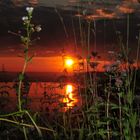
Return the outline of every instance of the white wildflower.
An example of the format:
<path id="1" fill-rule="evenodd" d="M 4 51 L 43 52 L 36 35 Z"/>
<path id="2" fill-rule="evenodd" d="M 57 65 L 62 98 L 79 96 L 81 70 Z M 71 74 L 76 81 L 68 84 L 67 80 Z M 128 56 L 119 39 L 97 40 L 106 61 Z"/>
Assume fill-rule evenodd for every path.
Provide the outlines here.
<path id="1" fill-rule="evenodd" d="M 23 22 L 24 21 L 27 21 L 29 19 L 27 18 L 29 17 L 26 16 L 22 17 Z"/>
<path id="2" fill-rule="evenodd" d="M 39 32 L 42 30 L 41 25 L 37 25 L 35 28 L 36 31 Z"/>
<path id="3" fill-rule="evenodd" d="M 34 9 L 33 7 L 26 7 L 26 11 L 29 13 L 32 13 Z"/>
<path id="4" fill-rule="evenodd" d="M 84 17 L 87 13 L 87 9 L 83 10 L 83 12 Z"/>

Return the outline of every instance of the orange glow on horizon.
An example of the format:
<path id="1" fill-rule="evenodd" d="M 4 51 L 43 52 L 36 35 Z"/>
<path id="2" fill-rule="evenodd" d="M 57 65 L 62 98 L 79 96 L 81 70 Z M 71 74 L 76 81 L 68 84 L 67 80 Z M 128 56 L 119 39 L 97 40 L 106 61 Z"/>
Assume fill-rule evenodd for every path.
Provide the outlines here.
<path id="1" fill-rule="evenodd" d="M 115 13 L 106 11 L 107 10 L 102 9 L 98 9 L 96 10 L 97 14 L 99 14 L 100 17 L 110 18 L 111 19 L 115 17 L 116 17 Z"/>
<path id="2" fill-rule="evenodd" d="M 75 64 L 77 64 L 76 58 L 75 60 L 74 58 L 73 62 L 72 66 L 66 67 L 66 64 L 64 63 L 67 58 L 62 61 L 62 57 L 60 56 L 53 56 L 51 57 L 34 57 L 31 63 L 29 63 L 27 67 L 26 72 L 40 72 L 57 73 L 62 72 L 64 70 L 64 66 L 66 68 L 68 68 L 68 72 L 73 72 L 73 69 L 75 69 Z M 24 62 L 24 59 L 20 57 L 0 57 L 0 70 L 1 72 L 4 65 L 4 67 L 6 72 L 18 72 L 22 71 L 23 66 Z M 96 63 L 99 63 L 96 68 L 96 71 L 99 72 L 103 72 L 105 71 L 104 66 L 106 65 L 110 65 L 112 62 L 108 60 L 98 60 L 100 61 L 96 61 Z M 87 71 L 86 67 L 87 63 L 85 58 L 83 61 L 84 68 L 79 72 L 85 72 Z M 137 66 L 139 69 L 140 65 L 140 61 L 139 61 L 133 65 Z M 91 71 L 94 69 L 90 68 L 89 67 L 89 71 Z M 94 63 L 94 60 L 93 61 Z"/>

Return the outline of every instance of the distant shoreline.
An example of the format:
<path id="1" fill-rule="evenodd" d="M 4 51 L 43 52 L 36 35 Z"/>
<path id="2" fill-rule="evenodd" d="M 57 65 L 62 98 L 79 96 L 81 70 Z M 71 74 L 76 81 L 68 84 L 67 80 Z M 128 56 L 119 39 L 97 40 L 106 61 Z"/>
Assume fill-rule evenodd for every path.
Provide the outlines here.
<path id="1" fill-rule="evenodd" d="M 58 72 L 27 72 L 26 75 L 27 80 L 30 82 L 59 82 L 61 81 L 72 82 L 76 81 L 73 79 L 77 78 L 79 79 L 83 77 L 85 73 L 71 73 L 65 74 L 61 72 L 57 73 Z M 18 73 L 20 72 L 0 72 L 0 82 L 12 82 L 18 80 Z M 97 72 L 98 75 L 103 75 L 103 72 Z"/>
<path id="2" fill-rule="evenodd" d="M 26 72 L 26 77 L 27 81 L 32 82 L 72 82 L 74 83 L 78 81 L 81 81 L 82 84 L 84 79 L 85 74 L 88 74 L 84 72 L 69 73 L 59 72 Z M 0 71 L 0 82 L 13 82 L 18 80 L 18 76 L 19 72 L 4 72 Z M 95 72 L 96 74 L 96 76 L 98 76 L 104 79 L 106 76 L 104 72 Z M 140 69 L 138 69 L 137 72 L 137 79 L 139 79 L 140 77 Z"/>

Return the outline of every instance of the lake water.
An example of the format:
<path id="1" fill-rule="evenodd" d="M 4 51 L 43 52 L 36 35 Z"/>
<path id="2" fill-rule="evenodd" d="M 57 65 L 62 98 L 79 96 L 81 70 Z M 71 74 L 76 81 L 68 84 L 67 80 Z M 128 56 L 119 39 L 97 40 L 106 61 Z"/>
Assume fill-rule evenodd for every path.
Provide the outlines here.
<path id="1" fill-rule="evenodd" d="M 81 101 L 80 96 L 78 93 L 78 87 L 74 84 L 71 83 L 63 84 L 52 82 L 28 82 L 30 83 L 25 83 L 26 89 L 23 84 L 22 88 L 22 92 L 23 94 L 22 98 L 24 102 L 23 104 L 25 108 L 31 109 L 32 111 L 39 112 L 45 112 L 52 113 L 55 111 L 65 111 L 69 109 L 76 108 L 81 106 Z M 17 103 L 16 86 L 18 86 L 18 84 L 14 82 L 0 82 L 0 110 L 6 112 L 13 111 L 17 109 Z"/>

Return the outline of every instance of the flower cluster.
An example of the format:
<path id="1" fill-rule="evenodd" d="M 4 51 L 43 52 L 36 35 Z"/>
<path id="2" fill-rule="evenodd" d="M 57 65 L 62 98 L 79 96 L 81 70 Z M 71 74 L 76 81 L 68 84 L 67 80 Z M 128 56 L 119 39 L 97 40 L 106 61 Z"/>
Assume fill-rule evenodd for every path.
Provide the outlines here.
<path id="1" fill-rule="evenodd" d="M 27 23 L 32 17 L 32 15 L 34 8 L 32 7 L 26 7 L 26 10 L 28 14 L 28 16 L 24 16 L 23 15 L 22 20 Z"/>
<path id="2" fill-rule="evenodd" d="M 28 21 L 28 16 L 23 16 L 22 19 L 24 22 Z"/>
<path id="3" fill-rule="evenodd" d="M 29 15 L 25 16 L 22 17 L 23 23 L 27 28 L 27 26 L 30 27 L 31 31 L 34 32 L 34 31 L 39 32 L 42 30 L 41 27 L 41 25 L 34 26 L 34 25 L 30 23 L 32 18 L 32 14 L 34 9 L 33 7 L 26 7 L 26 10 L 28 14 Z"/>
<path id="4" fill-rule="evenodd" d="M 32 13 L 34 9 L 33 7 L 26 7 L 26 11 L 30 14 L 32 14 Z"/>
<path id="5" fill-rule="evenodd" d="M 21 35 L 21 40 L 24 45 L 27 45 L 27 43 L 30 44 L 32 44 L 32 40 L 29 39 L 30 36 L 31 38 L 32 33 L 36 32 L 40 32 L 42 29 L 41 30 L 41 25 L 36 25 L 32 24 L 32 16 L 34 8 L 32 7 L 28 7 L 26 8 L 27 14 L 27 16 L 23 16 L 22 19 L 23 23 L 24 27 L 23 25 L 25 32 L 25 34 L 23 35 Z"/>

